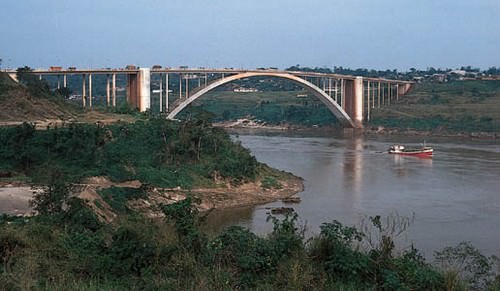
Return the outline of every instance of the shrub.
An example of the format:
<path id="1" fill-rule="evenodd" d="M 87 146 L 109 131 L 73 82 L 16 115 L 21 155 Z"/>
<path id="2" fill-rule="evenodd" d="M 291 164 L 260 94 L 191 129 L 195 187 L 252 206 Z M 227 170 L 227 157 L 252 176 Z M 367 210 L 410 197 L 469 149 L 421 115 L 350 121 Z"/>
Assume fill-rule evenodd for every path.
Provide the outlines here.
<path id="1" fill-rule="evenodd" d="M 265 189 L 281 189 L 282 187 L 281 183 L 276 179 L 273 177 L 269 176 L 265 176 L 262 180 L 261 183 L 261 187 Z"/>
<path id="2" fill-rule="evenodd" d="M 109 205 L 115 210 L 119 212 L 124 212 L 128 209 L 126 204 L 129 200 L 142 198 L 146 198 L 146 192 L 143 188 L 118 187 L 113 186 L 111 187 L 102 189 L 98 191 L 99 194 L 104 200 Z"/>
<path id="3" fill-rule="evenodd" d="M 436 262 L 445 270 L 457 272 L 460 279 L 467 283 L 472 290 L 484 290 L 494 279 L 494 275 L 492 271 L 493 263 L 493 258 L 489 258 L 483 255 L 469 242 L 460 242 L 456 247 L 447 247 L 442 250 L 435 253 Z"/>

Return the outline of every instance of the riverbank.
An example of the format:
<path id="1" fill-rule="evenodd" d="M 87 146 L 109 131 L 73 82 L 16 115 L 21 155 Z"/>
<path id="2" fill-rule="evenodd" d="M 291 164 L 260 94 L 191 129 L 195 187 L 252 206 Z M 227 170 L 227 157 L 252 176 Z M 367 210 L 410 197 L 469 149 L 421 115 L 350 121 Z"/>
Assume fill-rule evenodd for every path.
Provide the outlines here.
<path id="1" fill-rule="evenodd" d="M 500 132 L 455 132 L 439 129 L 431 131 L 417 130 L 402 128 L 389 128 L 381 126 L 372 126 L 368 125 L 359 130 L 347 129 L 340 128 L 336 126 L 316 126 L 311 127 L 287 124 L 281 125 L 269 125 L 265 123 L 256 122 L 250 119 L 242 119 L 235 121 L 214 123 L 214 126 L 223 128 L 230 133 L 243 134 L 255 134 L 281 132 L 287 132 L 299 134 L 303 136 L 312 136 L 328 134 L 337 134 L 340 132 L 352 132 L 361 133 L 365 135 L 396 135 L 419 136 L 449 137 L 487 139 L 495 139 L 500 138 Z"/>
<path id="2" fill-rule="evenodd" d="M 133 199 L 127 202 L 127 207 L 145 215 L 150 218 L 163 217 L 163 213 L 160 209 L 160 205 L 167 205 L 185 199 L 189 194 L 201 200 L 197 207 L 199 211 L 217 210 L 235 208 L 268 203 L 292 196 L 303 191 L 304 187 L 302 179 L 289 173 L 282 172 L 281 178 L 277 180 L 279 187 L 264 188 L 261 178 L 254 182 L 247 182 L 237 186 L 233 186 L 229 183 L 220 184 L 215 188 L 203 188 L 183 189 L 179 187 L 173 188 L 148 188 L 146 198 Z M 145 185 L 137 180 L 119 183 L 115 183 L 104 177 L 91 177 L 81 184 L 77 185 L 78 190 L 73 195 L 83 199 L 102 221 L 111 222 L 118 216 L 114 210 L 102 197 L 99 193 L 102 189 L 113 187 L 138 189 Z M 30 185 L 15 183 L 0 186 L 0 214 L 6 214 L 20 216 L 32 216 L 32 209 L 29 202 L 33 196 L 33 190 Z"/>

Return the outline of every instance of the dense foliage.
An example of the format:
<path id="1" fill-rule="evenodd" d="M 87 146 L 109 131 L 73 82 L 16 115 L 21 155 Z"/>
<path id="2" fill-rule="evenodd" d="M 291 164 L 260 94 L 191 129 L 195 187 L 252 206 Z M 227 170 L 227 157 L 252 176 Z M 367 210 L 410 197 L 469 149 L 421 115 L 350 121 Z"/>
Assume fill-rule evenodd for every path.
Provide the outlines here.
<path id="1" fill-rule="evenodd" d="M 99 124 L 72 124 L 59 128 L 52 128 L 45 130 L 35 130 L 34 125 L 26 123 L 20 126 L 0 129 L 0 161 L 0 171 L 27 175 L 37 183 L 47 183 L 55 171 L 66 177 L 69 182 L 74 182 L 90 176 L 106 176 L 115 181 L 122 181 L 136 179 L 156 186 L 189 188 L 195 185 L 212 183 L 214 175 L 231 180 L 236 183 L 256 178 L 258 163 L 248 150 L 232 142 L 230 138 L 223 130 L 211 127 L 207 121 L 194 119 L 180 123 L 157 118 L 130 124 L 118 124 L 106 126 Z"/>
<path id="2" fill-rule="evenodd" d="M 413 248 L 400 253 L 395 251 L 393 237 L 382 235 L 380 241 L 372 247 L 361 247 L 368 234 L 356 228 L 345 226 L 336 221 L 322 224 L 320 234 L 308 240 L 304 238 L 303 229 L 297 225 L 297 215 L 293 213 L 282 218 L 269 217 L 274 225 L 273 231 L 265 237 L 258 236 L 245 228 L 232 226 L 210 237 L 201 230 L 202 219 L 194 206 L 192 197 L 177 203 L 164 206 L 165 221 L 150 220 L 131 213 L 112 225 L 104 225 L 77 200 L 70 200 L 65 210 L 45 214 L 29 219 L 23 219 L 4 217 L 0 219 L 0 286 L 7 290 L 39 289 L 44 290 L 226 290 L 243 289 L 266 290 L 459 290 L 498 290 L 499 281 L 493 277 L 492 261 L 478 253 L 470 244 L 464 243 L 456 247 L 443 250 L 438 257 L 441 263 L 447 263 L 445 270 L 431 265 Z M 376 226 L 380 224 L 380 218 L 374 217 L 371 222 Z"/>

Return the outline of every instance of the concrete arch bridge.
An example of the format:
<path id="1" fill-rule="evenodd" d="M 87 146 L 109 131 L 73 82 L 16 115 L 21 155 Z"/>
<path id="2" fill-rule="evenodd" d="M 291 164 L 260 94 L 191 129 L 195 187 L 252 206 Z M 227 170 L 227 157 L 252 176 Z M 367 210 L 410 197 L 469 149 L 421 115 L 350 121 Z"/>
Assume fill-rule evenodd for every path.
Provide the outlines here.
<path id="1" fill-rule="evenodd" d="M 63 84 L 65 88 L 67 75 L 82 75 L 82 107 L 92 107 L 92 75 L 106 75 L 106 97 L 108 106 L 116 106 L 116 74 L 123 74 L 127 76 L 126 90 L 127 102 L 141 111 L 151 109 L 152 99 L 158 100 L 160 112 L 167 112 L 167 118 L 172 119 L 190 104 L 216 88 L 237 80 L 255 77 L 270 77 L 286 79 L 295 83 L 306 89 L 324 103 L 327 107 L 346 128 L 362 128 L 364 120 L 369 120 L 371 108 L 389 105 L 395 100 L 406 94 L 411 87 L 411 82 L 378 78 L 367 78 L 356 76 L 296 71 L 285 71 L 269 69 L 260 70 L 216 69 L 164 68 L 155 67 L 151 68 L 101 69 L 82 69 L 70 68 L 66 70 L 59 67 L 43 70 L 34 70 L 33 73 L 40 76 L 49 75 L 54 75 L 58 76 L 58 87 L 60 87 L 59 77 L 63 76 Z M 12 75 L 16 72 L 7 72 Z M 174 85 L 173 78 L 177 81 Z"/>

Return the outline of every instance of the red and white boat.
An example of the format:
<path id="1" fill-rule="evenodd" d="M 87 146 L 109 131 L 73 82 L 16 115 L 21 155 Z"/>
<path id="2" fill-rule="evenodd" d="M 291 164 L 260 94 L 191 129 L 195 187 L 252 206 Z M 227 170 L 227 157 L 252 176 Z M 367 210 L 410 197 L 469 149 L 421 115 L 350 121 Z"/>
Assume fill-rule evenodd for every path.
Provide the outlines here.
<path id="1" fill-rule="evenodd" d="M 433 148 L 424 145 L 424 146 L 416 148 L 406 148 L 405 146 L 397 144 L 398 145 L 393 145 L 389 148 L 388 153 L 391 154 L 403 155 L 421 157 L 432 157 L 433 155 Z"/>

